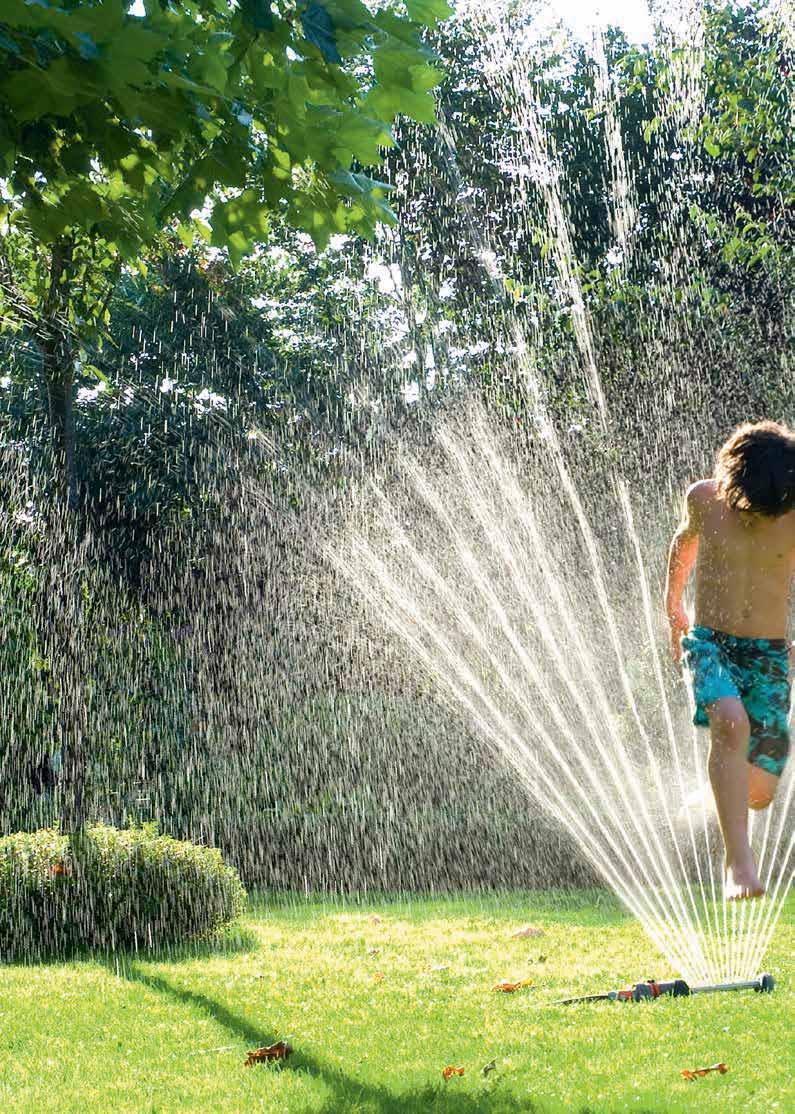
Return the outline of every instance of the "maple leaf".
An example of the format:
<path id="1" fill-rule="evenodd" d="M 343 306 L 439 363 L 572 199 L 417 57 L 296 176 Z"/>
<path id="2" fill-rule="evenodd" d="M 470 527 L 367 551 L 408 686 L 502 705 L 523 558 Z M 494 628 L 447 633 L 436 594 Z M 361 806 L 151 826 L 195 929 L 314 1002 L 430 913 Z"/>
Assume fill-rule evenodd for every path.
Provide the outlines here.
<path id="1" fill-rule="evenodd" d="M 274 1060 L 286 1060 L 293 1050 L 291 1045 L 284 1041 L 280 1041 L 270 1046 L 264 1046 L 248 1052 L 244 1066 L 251 1066 L 257 1063 L 273 1061 Z"/>

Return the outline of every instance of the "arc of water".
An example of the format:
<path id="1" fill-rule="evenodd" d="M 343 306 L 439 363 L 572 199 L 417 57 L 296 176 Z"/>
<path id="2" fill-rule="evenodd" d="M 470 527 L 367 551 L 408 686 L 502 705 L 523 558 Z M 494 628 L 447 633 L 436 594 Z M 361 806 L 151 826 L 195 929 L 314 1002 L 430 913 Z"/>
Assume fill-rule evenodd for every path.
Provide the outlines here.
<path id="1" fill-rule="evenodd" d="M 770 890 L 772 876 L 782 838 L 786 820 L 789 814 L 795 789 L 795 776 L 790 775 L 789 783 L 784 801 L 779 804 L 779 813 L 780 817 L 777 835 L 773 843 L 769 864 L 765 871 L 765 860 L 769 842 L 770 833 L 773 827 L 774 805 L 768 806 L 761 850 L 757 858 L 758 869 L 767 894 Z M 747 934 L 746 945 L 743 956 L 744 970 L 750 969 L 753 964 L 752 956 L 757 933 L 761 931 L 764 912 L 764 902 L 755 902 L 750 913 Z M 795 713 L 795 705 L 791 704 L 788 720 L 788 727 L 791 732 Z"/>
<path id="2" fill-rule="evenodd" d="M 407 642 L 432 673 L 440 675 L 440 661 L 452 665 L 454 676 L 443 671 L 443 680 L 460 704 L 475 715 L 475 719 L 488 738 L 497 739 L 502 750 L 510 755 L 517 752 L 530 761 L 535 777 L 539 778 L 549 800 L 556 802 L 552 810 L 584 847 L 594 865 L 613 886 L 621 899 L 638 918 L 649 936 L 680 970 L 696 975 L 703 967 L 692 955 L 682 953 L 679 940 L 670 937 L 665 925 L 660 926 L 648 904 L 647 890 L 638 887 L 637 874 L 618 849 L 613 850 L 626 875 L 622 875 L 594 839 L 593 831 L 599 831 L 609 840 L 602 818 L 588 795 L 565 766 L 562 771 L 572 790 L 580 799 L 594 826 L 590 827 L 569 805 L 555 781 L 535 760 L 527 745 L 507 723 L 503 715 L 446 639 L 409 603 L 407 595 L 387 571 L 382 559 L 361 540 L 354 540 L 354 569 L 366 569 L 380 584 L 382 591 L 376 592 L 354 574 L 354 581 L 396 633 Z M 415 565 L 431 577 L 436 588 L 444 587 L 436 573 L 403 535 L 400 547 L 410 552 Z M 467 634 L 479 643 L 493 667 L 500 668 L 489 651 L 476 623 L 466 615 Z M 480 714 L 456 681 L 456 677 L 473 691 L 488 710 L 491 722 Z M 407 621 L 412 626 L 421 628 L 438 652 L 433 656 L 407 626 Z M 556 754 L 555 744 L 540 724 L 533 728 L 549 754 Z M 352 569 L 340 564 L 336 554 L 331 557 L 348 577 Z M 504 737 L 512 743 L 512 748 L 501 745 Z M 502 734 L 494 730 L 494 723 L 501 727 Z"/>
<path id="3" fill-rule="evenodd" d="M 619 495 L 636 558 L 642 597 L 648 642 L 651 648 L 656 681 L 661 700 L 671 751 L 674 757 L 677 776 L 682 801 L 686 794 L 683 772 L 672 716 L 667 696 L 652 618 L 652 608 L 647 576 L 634 519 L 629 493 L 623 480 L 616 477 Z M 664 792 L 658 764 L 653 749 L 649 748 L 658 781 L 658 787 L 665 810 L 665 814 L 678 851 L 679 849 L 672 818 L 668 805 L 668 795 Z M 690 810 L 687 810 L 688 830 L 701 893 L 705 890 Z M 708 859 L 711 890 L 713 903 L 717 900 L 711 859 Z M 710 934 L 710 943 L 714 962 L 717 970 L 719 963 L 715 942 Z M 680 854 L 683 877 L 687 880 L 688 874 Z M 704 814 L 705 839 L 709 848 L 706 819 Z M 694 913 L 699 924 L 700 920 L 696 911 L 694 900 L 691 893 Z M 715 924 L 717 929 L 717 909 L 715 915 Z"/>
<path id="4" fill-rule="evenodd" d="M 764 948 L 759 954 L 759 940 L 768 937 L 768 929 L 771 924 L 775 927 L 789 887 L 789 880 L 784 890 L 780 903 L 777 906 L 777 899 L 792 851 L 794 834 L 791 839 L 785 857 L 780 867 L 772 895 L 770 889 L 774 870 L 777 860 L 795 788 L 795 779 L 791 777 L 786 798 L 781 811 L 777 834 L 770 856 L 770 862 L 764 877 L 765 888 L 769 895 L 766 902 L 756 902 L 755 917 L 752 927 L 749 926 L 749 938 L 747 952 L 748 959 L 746 969 L 752 969 L 759 961 L 764 954 Z"/>
<path id="5" fill-rule="evenodd" d="M 587 308 L 583 301 L 573 262 L 574 258 L 567 218 L 563 209 L 554 173 L 541 174 L 539 183 L 546 197 L 550 226 L 553 230 L 553 257 L 569 303 L 576 336 L 583 357 L 590 390 L 603 430 L 608 428 L 606 404 L 596 363 Z M 518 60 L 507 46 L 507 36 L 503 27 L 504 52 L 497 58 L 494 49 L 490 79 L 495 84 L 494 72 L 500 71 L 495 85 L 513 88 L 514 102 L 523 110 L 518 116 L 517 159 L 529 155 L 531 164 L 549 168 L 553 160 L 526 75 L 519 68 Z M 703 46 L 703 26 L 699 4 L 694 4 L 687 22 L 673 31 L 672 40 L 674 46 L 681 49 L 672 72 L 675 85 L 680 91 L 673 118 L 677 134 L 682 135 L 698 117 L 703 92 L 699 60 Z M 746 932 L 746 908 L 740 910 L 738 931 L 736 909 L 732 909 L 732 927 L 729 931 L 725 898 L 723 902 L 723 935 L 718 931 L 718 912 L 707 819 L 704 813 L 703 822 L 712 904 L 707 906 L 707 924 L 709 928 L 711 908 L 714 928 L 709 934 L 714 962 L 730 976 L 736 964 L 744 962 L 739 950 L 740 940 L 744 955 L 753 951 L 753 942 L 763 931 L 762 912 L 755 907 L 747 913 L 748 927 Z M 632 183 L 629 175 L 625 187 L 621 185 L 621 135 L 616 120 L 609 144 L 615 199 L 625 198 Z M 648 582 L 633 527 L 628 524 L 639 567 L 646 622 L 655 656 L 656 650 L 648 593 Z M 681 763 L 671 723 L 657 658 L 655 662 L 655 674 L 664 704 L 664 712 L 682 790 Z M 706 895 L 691 815 L 687 813 L 688 828 L 702 894 Z M 683 276 L 686 262 L 672 244 L 669 274 Z M 696 908 L 674 829 L 674 843 L 687 885 L 691 908 Z M 622 213 L 612 211 L 613 230 L 626 238 L 628 225 L 620 224 Z M 772 852 L 768 875 L 770 879 L 778 857 L 782 826 Z M 524 380 L 530 386 L 537 401 L 541 398 L 540 386 L 532 374 Z M 772 815 L 767 815 L 761 859 L 768 847 Z M 644 742 L 648 747 L 648 739 L 632 699 L 630 703 Z M 526 353 L 527 347 L 516 323 L 517 351 Z M 694 760 L 702 790 L 703 777 L 694 740 Z M 480 243 L 480 235 L 470 219 L 470 229 L 476 241 Z M 718 959 L 719 949 L 716 939 L 721 941 L 723 952 L 722 965 Z M 767 908 L 766 926 L 772 914 L 772 901 Z M 610 103 L 610 90 L 603 86 L 608 108 Z M 555 459 L 559 466 L 563 455 Z M 684 161 L 677 166 L 682 171 Z"/>
<path id="6" fill-rule="evenodd" d="M 642 825 L 636 824 L 637 833 L 649 853 L 652 870 L 646 872 L 650 874 L 659 869 L 658 858 L 667 863 L 667 859 L 657 837 L 656 828 L 646 811 L 646 820 L 648 829 L 654 835 L 657 846 L 657 856 L 649 849 L 647 836 Z M 637 802 L 641 800 L 641 808 L 645 799 L 640 787 L 635 783 L 635 796 L 631 799 L 627 796 L 625 787 L 614 776 L 614 782 L 624 797 L 625 807 L 629 810 L 627 814 L 637 821 Z M 685 915 L 678 918 L 683 937 L 692 938 L 694 931 L 692 921 Z M 439 501 L 437 500 L 431 507 L 437 515 L 446 518 L 449 531 L 455 535 L 455 526 Z M 622 747 L 617 749 L 622 760 L 629 784 L 636 780 L 634 772 L 626 762 L 626 755 Z M 496 479 L 499 475 L 499 487 L 504 481 L 504 469 L 497 464 L 495 475 L 495 488 L 498 484 Z M 483 442 L 479 449 L 481 455 L 489 455 L 487 438 L 483 436 Z M 472 573 L 473 581 L 479 583 L 483 579 L 482 572 L 473 568 Z M 485 528 L 486 533 L 491 535 L 498 529 L 495 523 L 488 523 Z M 590 773 L 590 767 L 580 751 L 580 762 L 584 769 Z M 548 580 L 546 586 L 551 587 L 555 582 L 555 578 L 550 573 L 547 565 Z M 594 791 L 604 798 L 603 787 L 599 785 L 594 785 Z M 665 920 L 668 912 L 663 905 L 659 912 Z M 436 590 L 443 593 L 445 586 L 441 583 L 436 583 Z M 420 493 L 430 502 L 426 488 Z M 674 885 L 674 892 L 681 903 L 678 889 Z M 558 723 L 559 730 L 566 730 L 566 725 Z M 415 480 L 419 474 L 415 470 L 414 474 Z M 547 696 L 542 688 L 542 696 Z M 666 884 L 661 879 L 664 889 Z M 660 900 L 655 894 L 655 900 Z M 575 639 L 575 645 L 579 641 Z M 499 663 L 495 663 L 498 669 Z"/>
<path id="7" fill-rule="evenodd" d="M 633 178 L 628 169 L 617 111 L 614 85 L 609 72 L 606 54 L 604 30 L 600 27 L 595 32 L 593 38 L 596 81 L 597 103 L 604 113 L 606 145 L 611 176 L 611 193 L 610 216 L 613 237 L 622 254 L 619 266 L 625 268 L 632 249 L 631 237 L 638 220 L 638 210 Z"/>
<path id="8" fill-rule="evenodd" d="M 569 693 L 576 704 L 631 818 L 636 832 L 648 856 L 652 872 L 672 901 L 671 914 L 678 920 L 681 931 L 691 934 L 698 931 L 699 921 L 688 915 L 666 853 L 660 841 L 657 829 L 644 805 L 646 796 L 622 745 L 618 743 L 615 749 L 626 780 L 622 780 L 607 752 L 601 733 L 593 728 L 591 711 L 585 707 L 581 685 L 573 677 L 564 659 L 559 645 L 541 607 L 528 591 L 527 579 L 518 575 L 513 554 L 497 521 L 485 519 L 486 496 L 450 435 L 445 432 L 439 436 L 449 455 L 456 463 L 464 481 L 477 495 L 472 504 L 483 531 L 510 572 L 517 595 L 526 601 Z M 583 665 L 580 677 L 592 677 L 595 672 L 593 663 L 582 650 L 581 641 L 572 627 L 569 609 L 563 606 L 551 568 L 543 556 L 543 546 L 534 545 L 544 575 L 546 591 L 558 606 L 558 621 L 569 633 L 576 653 Z M 493 450 L 481 427 L 479 434 L 479 453 L 488 458 L 494 477 L 499 476 L 503 495 L 515 506 L 514 484 L 505 478 L 505 469 L 497 465 Z M 667 805 L 658 764 L 653 751 L 649 748 L 658 787 L 674 841 L 676 834 Z M 609 724 L 610 715 L 603 692 L 594 685 L 595 706 L 602 712 L 605 725 Z M 533 517 L 528 509 L 523 512 L 528 521 Z M 649 834 L 655 846 L 651 848 Z"/>
<path id="9" fill-rule="evenodd" d="M 768 906 L 761 924 L 760 928 L 755 935 L 755 946 L 748 969 L 756 970 L 760 964 L 769 946 L 795 873 L 795 867 L 786 875 L 795 845 L 795 833 L 793 833 L 779 871 L 773 892 L 770 896 Z"/>
<path id="10" fill-rule="evenodd" d="M 535 666 L 512 627 L 488 577 L 478 565 L 471 552 L 455 540 L 459 558 L 470 573 L 492 612 L 497 618 L 513 652 L 522 663 L 526 673 L 532 680 L 556 726 L 564 737 L 570 730 L 554 701 L 550 699 L 547 689 Z M 660 870 L 659 861 L 650 847 L 646 830 L 638 821 L 636 803 L 642 789 L 636 785 L 636 798 L 631 799 L 626 782 L 622 781 L 599 735 L 594 733 L 596 744 L 612 782 L 626 809 L 647 856 L 643 871 L 649 875 L 656 873 L 660 883 L 664 886 L 665 880 Z M 621 817 L 613 808 L 610 797 L 605 798 L 604 785 L 598 781 L 582 749 L 577 745 L 575 751 L 595 793 L 608 802 L 608 811 L 617 830 L 621 832 Z M 441 502 L 418 475 L 414 481 L 421 495 L 455 536 L 455 527 Z M 664 918 L 668 912 L 658 897 L 660 915 Z M 637 854 L 637 849 L 625 835 L 629 850 Z M 586 712 L 585 723 L 590 720 Z"/>

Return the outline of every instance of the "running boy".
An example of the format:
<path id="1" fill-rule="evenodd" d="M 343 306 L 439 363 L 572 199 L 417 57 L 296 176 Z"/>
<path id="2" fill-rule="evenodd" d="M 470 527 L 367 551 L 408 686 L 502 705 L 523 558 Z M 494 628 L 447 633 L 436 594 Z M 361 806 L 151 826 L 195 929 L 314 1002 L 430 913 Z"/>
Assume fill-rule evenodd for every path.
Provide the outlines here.
<path id="1" fill-rule="evenodd" d="M 696 482 L 687 490 L 684 516 L 670 546 L 665 604 L 670 628 L 673 659 L 679 663 L 682 653 L 691 674 L 696 705 L 695 725 L 710 727 L 711 743 L 708 767 L 726 851 L 726 896 L 731 900 L 764 894 L 748 839 L 747 808 L 765 809 L 773 798 L 789 752 L 788 718 L 790 694 L 787 632 L 790 586 L 795 566 L 795 434 L 783 425 L 767 421 L 739 426 L 718 452 L 714 478 Z M 695 624 L 692 628 L 682 603 L 682 593 L 695 564 Z"/>

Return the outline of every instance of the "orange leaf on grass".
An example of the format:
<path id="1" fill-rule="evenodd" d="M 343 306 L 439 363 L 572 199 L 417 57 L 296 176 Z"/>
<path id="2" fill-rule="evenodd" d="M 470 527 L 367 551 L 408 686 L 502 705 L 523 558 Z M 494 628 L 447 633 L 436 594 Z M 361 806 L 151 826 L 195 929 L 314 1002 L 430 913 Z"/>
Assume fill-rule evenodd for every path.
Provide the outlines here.
<path id="1" fill-rule="evenodd" d="M 533 985 L 533 979 L 527 979 L 514 982 L 506 980 L 501 981 L 493 987 L 494 990 L 505 993 L 512 993 L 518 990 L 529 987 Z"/>
<path id="2" fill-rule="evenodd" d="M 448 1065 L 443 1070 L 442 1074 L 444 1079 L 447 1081 L 453 1076 L 462 1076 L 465 1070 L 464 1067 L 459 1067 Z"/>
<path id="3" fill-rule="evenodd" d="M 286 1060 L 293 1050 L 291 1045 L 284 1041 L 280 1041 L 270 1046 L 264 1046 L 248 1052 L 244 1066 L 251 1066 L 257 1063 L 266 1062 L 277 1060 Z"/>
<path id="4" fill-rule="evenodd" d="M 717 1072 L 724 1075 L 728 1070 L 728 1066 L 723 1062 L 707 1067 L 692 1069 L 683 1069 L 681 1072 L 682 1077 L 689 1081 L 693 1081 L 698 1077 L 703 1077 L 709 1073 L 713 1072 Z"/>

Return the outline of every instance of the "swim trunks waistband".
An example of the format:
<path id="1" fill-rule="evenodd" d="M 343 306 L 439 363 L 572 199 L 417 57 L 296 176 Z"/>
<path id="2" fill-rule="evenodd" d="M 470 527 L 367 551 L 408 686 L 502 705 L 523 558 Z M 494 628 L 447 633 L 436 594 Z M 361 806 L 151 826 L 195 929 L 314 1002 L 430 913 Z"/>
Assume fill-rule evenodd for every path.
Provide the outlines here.
<path id="1" fill-rule="evenodd" d="M 773 650 L 784 650 L 788 648 L 790 642 L 785 638 L 751 637 L 733 635 L 713 628 L 697 624 L 692 627 L 690 632 L 697 637 L 707 637 L 729 645 L 746 645 L 760 643 Z"/>

